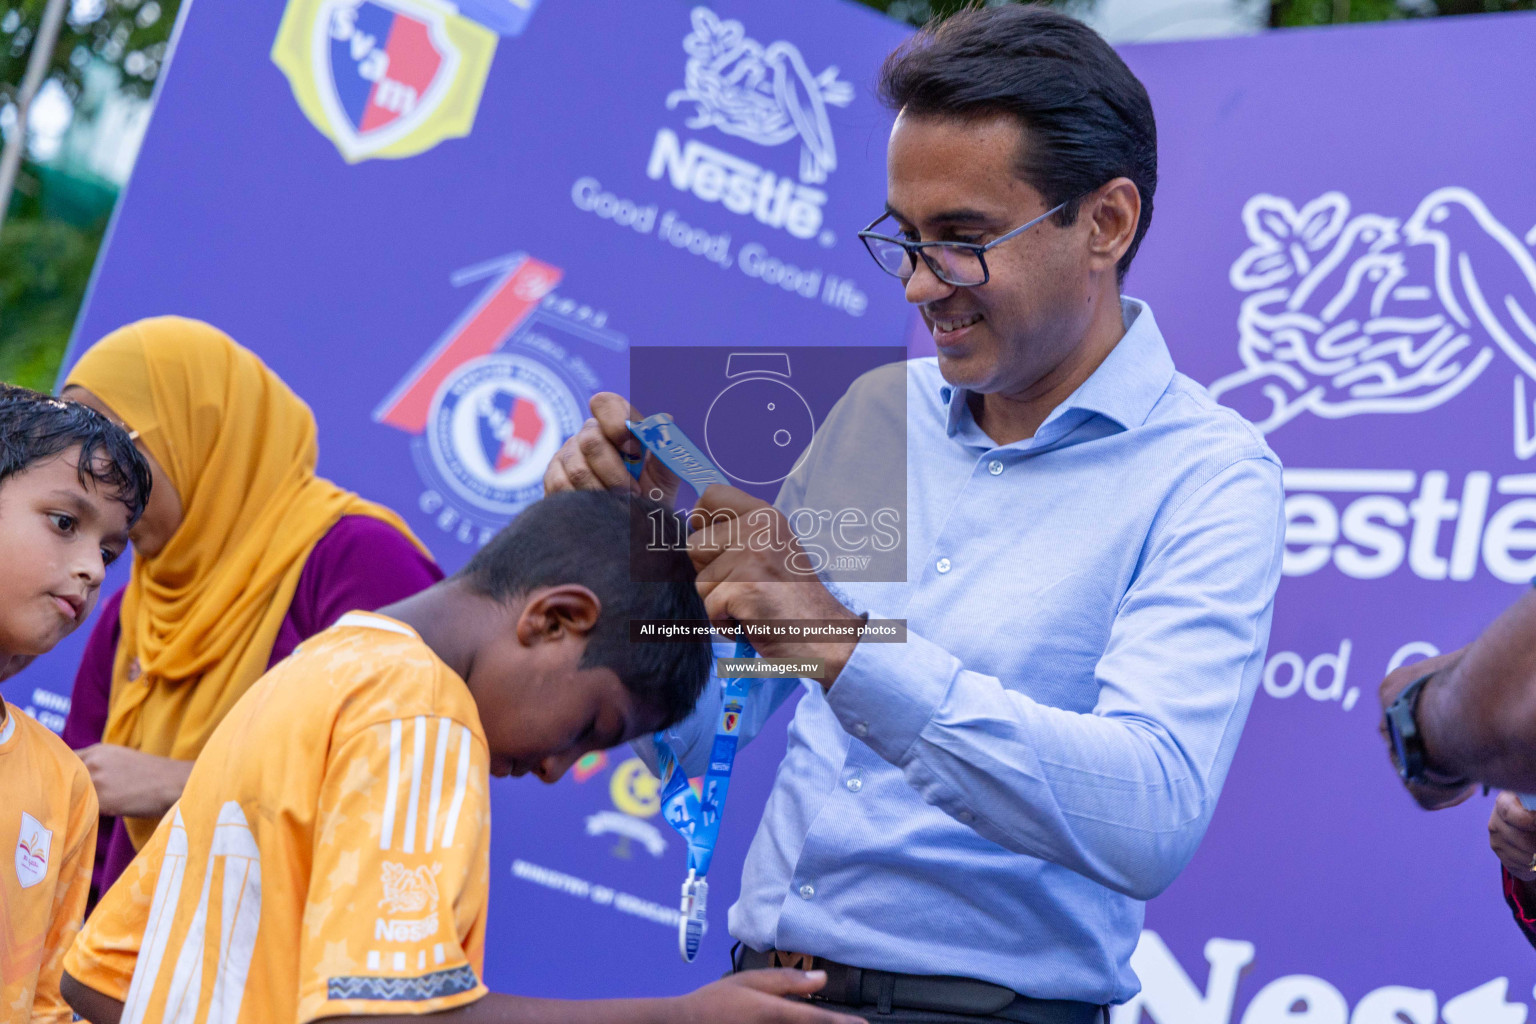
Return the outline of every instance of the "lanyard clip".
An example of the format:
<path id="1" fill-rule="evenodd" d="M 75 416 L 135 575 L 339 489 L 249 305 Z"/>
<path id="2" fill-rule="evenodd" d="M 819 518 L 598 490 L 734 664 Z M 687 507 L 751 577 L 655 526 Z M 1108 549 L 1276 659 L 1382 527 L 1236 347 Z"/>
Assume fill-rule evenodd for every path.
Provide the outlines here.
<path id="1" fill-rule="evenodd" d="M 705 877 L 697 876 L 694 869 L 690 869 L 687 877 L 682 885 L 681 894 L 679 933 L 679 952 L 685 962 L 692 963 L 696 958 L 704 935 L 707 930 L 706 912 L 707 906 L 708 885 Z"/>

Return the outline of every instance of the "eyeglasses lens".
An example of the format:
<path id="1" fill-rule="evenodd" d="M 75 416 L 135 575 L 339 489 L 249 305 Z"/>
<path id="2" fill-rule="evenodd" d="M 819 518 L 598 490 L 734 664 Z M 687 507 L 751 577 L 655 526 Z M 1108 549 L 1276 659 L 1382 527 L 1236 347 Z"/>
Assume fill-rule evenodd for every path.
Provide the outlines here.
<path id="1" fill-rule="evenodd" d="M 941 280 L 956 286 L 972 286 L 982 284 L 986 276 L 980 257 L 973 249 L 940 245 L 926 247 L 921 251 L 931 268 Z"/>
<path id="2" fill-rule="evenodd" d="M 945 282 L 959 286 L 974 286 L 984 282 L 986 275 L 981 259 L 973 249 L 943 245 L 925 246 L 919 251 L 933 272 Z M 910 278 L 915 268 L 913 258 L 906 248 L 893 242 L 867 237 L 863 240 L 870 253 L 883 270 L 904 281 Z"/>

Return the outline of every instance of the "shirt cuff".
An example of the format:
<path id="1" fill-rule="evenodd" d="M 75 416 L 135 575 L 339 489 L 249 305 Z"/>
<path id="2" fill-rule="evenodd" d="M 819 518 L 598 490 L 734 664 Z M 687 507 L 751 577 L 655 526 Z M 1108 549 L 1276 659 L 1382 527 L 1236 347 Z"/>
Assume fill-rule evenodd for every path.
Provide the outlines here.
<path id="1" fill-rule="evenodd" d="M 846 732 L 865 743 L 884 759 L 898 766 L 947 695 L 954 678 L 961 668 L 959 660 L 936 644 L 908 631 L 906 643 L 859 642 L 827 695 L 828 704 Z"/>

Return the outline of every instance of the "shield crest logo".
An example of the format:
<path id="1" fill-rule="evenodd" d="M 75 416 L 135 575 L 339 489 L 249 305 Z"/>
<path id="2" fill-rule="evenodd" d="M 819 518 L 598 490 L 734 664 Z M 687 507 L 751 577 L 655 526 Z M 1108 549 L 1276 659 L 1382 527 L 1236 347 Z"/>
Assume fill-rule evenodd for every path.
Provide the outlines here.
<path id="1" fill-rule="evenodd" d="M 333 142 L 347 161 L 413 156 L 448 138 L 469 134 L 498 38 L 492 31 L 458 14 L 456 8 L 443 0 L 289 0 L 272 52 L 273 61 L 283 70 L 306 117 Z"/>
<path id="2" fill-rule="evenodd" d="M 544 431 L 546 420 L 534 401 L 508 391 L 500 391 L 491 397 L 480 417 L 479 432 L 482 450 L 488 464 L 492 465 L 498 474 L 518 465 L 532 454 Z"/>
<path id="3" fill-rule="evenodd" d="M 20 885 L 23 889 L 32 887 L 43 881 L 47 874 L 52 835 L 51 830 L 42 827 L 40 823 L 28 813 L 22 811 L 20 828 L 15 855 L 15 868 Z"/>
<path id="4" fill-rule="evenodd" d="M 349 156 L 365 156 L 396 142 L 430 119 L 448 91 L 458 70 L 459 54 L 447 36 L 445 14 L 440 8 L 408 0 L 336 0 L 324 6 L 322 16 L 315 21 L 314 64 L 322 99 L 339 147 Z"/>

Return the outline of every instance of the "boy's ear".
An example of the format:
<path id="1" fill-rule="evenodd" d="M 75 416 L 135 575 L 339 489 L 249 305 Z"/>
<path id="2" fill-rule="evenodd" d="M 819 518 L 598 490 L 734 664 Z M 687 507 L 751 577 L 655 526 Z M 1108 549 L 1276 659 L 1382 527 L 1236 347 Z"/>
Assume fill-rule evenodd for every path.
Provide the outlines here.
<path id="1" fill-rule="evenodd" d="M 521 644 L 529 646 L 542 641 L 556 640 L 567 634 L 582 637 L 589 633 L 599 620 L 602 609 L 600 599 L 589 588 L 576 584 L 565 584 L 558 586 L 538 589 L 530 593 L 525 602 L 517 624 L 517 635 Z"/>

